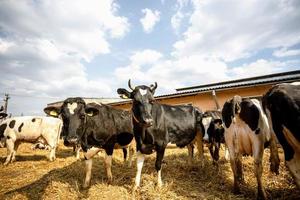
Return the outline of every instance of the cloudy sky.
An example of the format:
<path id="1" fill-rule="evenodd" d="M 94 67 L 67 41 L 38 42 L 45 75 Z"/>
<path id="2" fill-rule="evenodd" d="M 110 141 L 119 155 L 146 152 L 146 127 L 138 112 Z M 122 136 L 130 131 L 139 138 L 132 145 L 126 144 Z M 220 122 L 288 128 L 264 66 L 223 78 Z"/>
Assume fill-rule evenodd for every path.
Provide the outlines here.
<path id="1" fill-rule="evenodd" d="M 1 72 L 0 87 L 1 100 L 5 93 L 10 93 L 9 112 L 15 115 L 41 115 L 43 108 L 47 103 L 64 99 L 71 96 L 98 97 L 118 97 L 115 90 L 119 87 L 127 87 L 127 82 L 130 77 L 134 85 L 158 82 L 157 94 L 174 93 L 176 88 L 275 73 L 300 69 L 300 1 L 296 0 L 158 0 L 86 0 L 0 0 L 0 68 Z"/>

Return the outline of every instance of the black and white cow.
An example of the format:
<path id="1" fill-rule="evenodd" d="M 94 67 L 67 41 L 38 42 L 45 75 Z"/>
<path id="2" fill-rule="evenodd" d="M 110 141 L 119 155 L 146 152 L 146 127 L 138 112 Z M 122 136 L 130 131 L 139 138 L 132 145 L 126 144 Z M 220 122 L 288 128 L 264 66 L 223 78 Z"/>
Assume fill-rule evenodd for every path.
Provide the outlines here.
<path id="1" fill-rule="evenodd" d="M 7 113 L 4 112 L 4 109 L 2 105 L 0 108 L 0 122 L 7 117 Z"/>
<path id="2" fill-rule="evenodd" d="M 132 111 L 134 134 L 137 147 L 137 172 L 135 180 L 135 189 L 140 186 L 140 180 L 145 154 L 150 154 L 155 151 L 157 152 L 156 157 L 155 167 L 158 173 L 158 187 L 162 186 L 161 173 L 161 166 L 164 155 L 165 149 L 168 143 L 176 144 L 179 147 L 183 147 L 189 145 L 196 137 L 199 144 L 197 146 L 202 159 L 203 159 L 202 131 L 200 126 L 202 113 L 194 107 L 189 105 L 187 106 L 175 106 L 159 104 L 155 102 L 153 96 L 157 87 L 157 84 L 149 86 L 141 85 L 133 88 L 131 85 L 129 79 L 128 86 L 132 91 L 130 92 L 123 88 L 119 88 L 117 91 L 120 96 L 124 98 L 129 98 L 133 100 L 132 105 Z"/>
<path id="3" fill-rule="evenodd" d="M 61 108 L 52 110 L 50 109 L 44 110 L 50 115 L 54 115 L 61 114 L 63 122 L 63 130 L 62 134 L 66 135 L 64 142 L 65 145 L 74 144 L 80 144 L 84 152 L 86 168 L 86 175 L 83 187 L 85 188 L 89 186 L 91 177 L 92 161 L 93 156 L 97 154 L 101 149 L 105 149 L 105 164 L 108 181 L 111 182 L 112 178 L 111 168 L 112 156 L 114 148 L 123 148 L 129 145 L 133 140 L 132 119 L 130 112 L 113 108 L 109 106 L 101 104 L 101 105 L 93 103 L 86 104 L 82 98 L 78 97 L 76 98 L 69 98 L 64 101 Z M 129 152 L 129 161 L 130 163 L 133 152 L 132 147 Z"/>
<path id="4" fill-rule="evenodd" d="M 50 117 L 34 116 L 25 116 L 21 117 L 15 117 L 4 120 L 0 125 L 0 139 L 4 138 L 5 143 L 7 148 L 7 156 L 6 160 L 4 164 L 5 165 L 11 162 L 15 161 L 15 156 L 18 146 L 23 142 L 27 142 L 32 143 L 39 142 L 49 146 L 50 150 L 49 160 L 52 161 L 55 159 L 55 152 L 59 139 L 62 127 L 62 121 L 59 119 Z"/>
<path id="5" fill-rule="evenodd" d="M 272 131 L 276 134 L 278 140 L 282 147 L 284 151 L 285 158 L 285 162 L 295 181 L 300 190 L 300 82 L 294 82 L 296 83 L 284 84 L 279 84 L 273 87 L 264 95 L 262 100 L 264 109 L 266 111 Z"/>
<path id="6" fill-rule="evenodd" d="M 221 111 L 213 110 L 208 110 L 210 111 L 205 111 L 202 117 L 202 124 L 204 132 L 204 135 L 203 140 L 208 143 L 211 156 L 214 162 L 218 161 L 219 159 L 219 151 L 221 143 L 225 143 L 224 134 L 224 128 L 222 119 L 222 115 Z"/>
<path id="7" fill-rule="evenodd" d="M 56 111 L 61 109 L 61 105 L 51 105 L 44 108 L 44 112 L 49 116 L 62 119 L 61 115 L 56 112 Z M 73 152 L 75 152 L 75 156 L 79 161 L 80 157 L 80 151 L 81 149 L 80 144 L 67 144 L 69 146 L 73 147 Z M 33 148 L 43 149 L 44 147 L 38 143 Z M 59 137 L 64 138 L 68 135 L 64 135 L 68 133 L 64 131 L 62 131 L 61 136 Z M 64 145 L 66 146 L 66 144 Z"/>
<path id="8" fill-rule="evenodd" d="M 279 160 L 275 138 L 269 128 L 269 124 L 266 116 L 262 109 L 260 102 L 256 99 L 243 99 L 239 96 L 234 96 L 233 98 L 225 102 L 222 111 L 222 115 L 225 126 L 225 141 L 229 151 L 231 166 L 234 176 L 234 191 L 239 193 L 240 189 L 239 183 L 243 180 L 242 164 L 241 159 L 242 155 L 253 155 L 254 159 L 255 173 L 257 180 L 258 188 L 257 186 L 258 192 L 257 197 L 260 198 L 267 199 L 261 178 L 263 169 L 262 168 L 262 162 L 265 145 L 268 143 L 270 144 L 271 155 L 270 159 L 271 163 L 271 171 L 278 173 L 279 165 Z"/>

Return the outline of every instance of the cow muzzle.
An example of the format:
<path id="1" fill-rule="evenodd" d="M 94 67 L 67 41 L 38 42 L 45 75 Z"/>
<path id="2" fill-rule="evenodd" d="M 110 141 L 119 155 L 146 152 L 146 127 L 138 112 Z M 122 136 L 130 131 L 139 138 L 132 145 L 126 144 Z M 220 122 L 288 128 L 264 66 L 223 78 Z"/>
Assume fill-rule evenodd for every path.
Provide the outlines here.
<path id="1" fill-rule="evenodd" d="M 78 139 L 75 137 L 71 138 L 65 138 L 64 141 L 64 145 L 67 146 L 73 146 L 78 144 Z"/>
<path id="2" fill-rule="evenodd" d="M 153 119 L 149 118 L 150 119 L 145 119 L 144 122 L 144 126 L 147 127 L 151 127 L 153 124 Z"/>

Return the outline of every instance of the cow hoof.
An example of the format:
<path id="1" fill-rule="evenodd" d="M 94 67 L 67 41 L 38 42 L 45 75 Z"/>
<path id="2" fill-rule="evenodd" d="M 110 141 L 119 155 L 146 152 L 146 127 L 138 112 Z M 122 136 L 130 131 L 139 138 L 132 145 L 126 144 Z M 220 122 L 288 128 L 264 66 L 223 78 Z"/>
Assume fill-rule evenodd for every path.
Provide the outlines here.
<path id="1" fill-rule="evenodd" d="M 214 160 L 213 161 L 213 165 L 218 167 L 218 161 Z"/>
<path id="2" fill-rule="evenodd" d="M 128 165 L 129 168 L 133 167 L 132 166 L 132 162 L 129 162 Z"/>
<path id="3" fill-rule="evenodd" d="M 136 191 L 140 188 L 139 187 L 138 185 L 134 185 L 132 190 L 135 191 Z"/>
<path id="4" fill-rule="evenodd" d="M 162 182 L 158 182 L 157 185 L 158 188 L 162 188 L 163 184 Z"/>
<path id="5" fill-rule="evenodd" d="M 108 184 L 112 184 L 112 178 L 108 178 L 107 182 Z"/>
<path id="6" fill-rule="evenodd" d="M 4 164 L 5 166 L 8 165 L 9 162 L 5 162 Z"/>
<path id="7" fill-rule="evenodd" d="M 233 193 L 236 194 L 241 194 L 240 189 L 241 188 L 235 187 L 233 189 Z"/>
<path id="8" fill-rule="evenodd" d="M 267 200 L 268 199 L 265 191 L 259 191 L 257 196 L 257 200 Z"/>
<path id="9" fill-rule="evenodd" d="M 90 188 L 88 187 L 90 186 L 89 183 L 84 183 L 82 187 L 84 189 Z"/>

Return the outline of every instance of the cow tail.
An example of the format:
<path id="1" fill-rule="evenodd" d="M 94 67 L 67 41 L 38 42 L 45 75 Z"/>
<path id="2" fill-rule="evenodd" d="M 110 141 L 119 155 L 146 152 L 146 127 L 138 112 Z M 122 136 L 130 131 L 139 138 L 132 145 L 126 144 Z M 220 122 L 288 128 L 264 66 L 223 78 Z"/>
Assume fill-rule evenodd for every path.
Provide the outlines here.
<path id="1" fill-rule="evenodd" d="M 195 107 L 196 124 L 196 128 L 198 132 L 199 130 L 202 134 L 203 132 L 201 124 L 202 119 L 203 115 L 203 113 L 201 109 Z"/>
<path id="2" fill-rule="evenodd" d="M 238 158 L 239 150 L 239 141 L 238 140 L 237 129 L 235 125 L 234 127 L 233 142 L 234 150 L 235 158 Z"/>
<path id="3" fill-rule="evenodd" d="M 62 121 L 60 121 L 58 129 L 59 133 L 58 131 L 57 144 L 58 146 L 59 142 L 59 141 L 62 130 L 63 125 Z"/>

